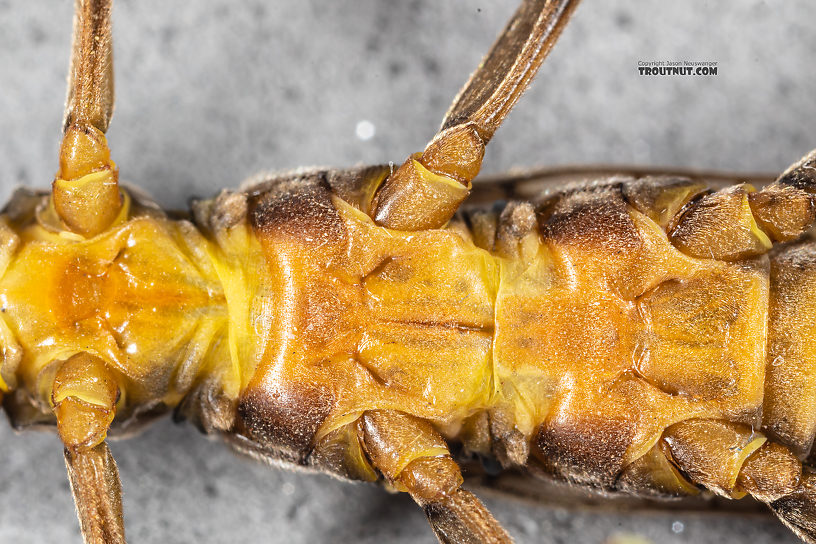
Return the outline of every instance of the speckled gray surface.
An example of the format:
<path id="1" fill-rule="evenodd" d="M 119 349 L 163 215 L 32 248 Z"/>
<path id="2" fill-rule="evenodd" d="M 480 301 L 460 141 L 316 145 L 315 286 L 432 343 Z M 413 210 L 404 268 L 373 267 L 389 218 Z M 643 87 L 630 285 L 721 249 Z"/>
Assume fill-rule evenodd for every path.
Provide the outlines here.
<path id="1" fill-rule="evenodd" d="M 123 178 L 142 185 L 167 206 L 182 207 L 190 195 L 210 195 L 220 186 L 234 186 L 258 170 L 400 160 L 422 147 L 437 127 L 448 104 L 514 8 L 515 1 L 383 2 L 379 0 L 138 2 L 122 0 L 114 7 L 118 102 L 109 138 Z M 816 47 L 816 4 L 807 0 L 780 2 L 692 0 L 677 2 L 585 0 L 533 87 L 490 145 L 485 172 L 493 173 L 517 166 L 611 162 L 777 172 L 816 145 L 816 73 L 811 68 Z M 433 542 L 420 511 L 405 497 L 387 495 L 378 488 L 345 484 L 320 476 L 288 473 L 243 460 L 189 428 L 163 421 L 138 438 L 113 444 L 123 479 L 128 534 L 132 543 L 245 542 Z M 28 2 L 0 0 L 0 200 L 19 182 L 46 188 L 55 170 L 70 37 L 71 1 Z M 603 542 L 614 534 L 639 534 L 657 543 L 797 542 L 772 519 L 741 519 L 729 516 L 579 512 L 490 497 L 486 503 L 520 542 Z M 57 437 L 33 433 L 17 436 L 0 423 L 0 542 L 73 542 L 79 539 Z M 636 61 L 665 59 L 718 60 L 720 73 L 714 78 L 649 78 L 636 75 Z M 354 133 L 360 120 L 367 120 L 377 129 L 373 138 L 362 142 Z"/>

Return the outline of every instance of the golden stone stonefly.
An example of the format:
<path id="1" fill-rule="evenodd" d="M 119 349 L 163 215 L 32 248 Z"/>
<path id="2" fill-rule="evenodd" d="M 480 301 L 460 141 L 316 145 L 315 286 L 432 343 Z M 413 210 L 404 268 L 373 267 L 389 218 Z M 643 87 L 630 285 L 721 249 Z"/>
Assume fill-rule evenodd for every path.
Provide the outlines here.
<path id="1" fill-rule="evenodd" d="M 424 510 L 440 542 L 508 542 L 510 537 L 475 496 L 462 488 L 462 474 L 449 448 L 507 469 L 527 470 L 599 491 L 657 498 L 696 495 L 702 490 L 735 500 L 751 494 L 807 542 L 816 542 L 816 478 L 809 470 L 816 423 L 816 375 L 813 371 L 812 315 L 816 312 L 816 245 L 802 236 L 816 219 L 816 152 L 805 157 L 761 190 L 738 181 L 711 190 L 706 176 L 666 176 L 617 171 L 548 191 L 536 190 L 555 176 L 539 173 L 505 179 L 472 191 L 487 144 L 533 78 L 578 3 L 570 0 L 525 0 L 455 101 L 434 140 L 400 165 L 294 171 L 193 204 L 188 216 L 168 215 L 144 197 L 119 185 L 117 165 L 105 139 L 113 107 L 111 0 L 78 0 L 67 106 L 58 169 L 50 193 L 18 190 L 0 218 L 0 382 L 4 407 L 15 427 L 54 424 L 65 447 L 66 464 L 84 538 L 93 543 L 124 543 L 120 482 L 105 438 L 170 410 L 253 457 L 364 481 L 380 481 L 411 496 Z M 501 201 L 479 205 L 496 194 Z"/>

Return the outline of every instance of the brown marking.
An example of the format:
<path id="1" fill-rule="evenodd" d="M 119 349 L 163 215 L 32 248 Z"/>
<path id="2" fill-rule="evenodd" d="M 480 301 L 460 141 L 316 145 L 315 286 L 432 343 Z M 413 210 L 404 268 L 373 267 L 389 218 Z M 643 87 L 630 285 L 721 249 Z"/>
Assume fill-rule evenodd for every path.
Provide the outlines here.
<path id="1" fill-rule="evenodd" d="M 313 247 L 322 247 L 328 243 L 335 244 L 345 240 L 347 235 L 344 223 L 331 201 L 331 189 L 326 180 L 325 172 L 315 171 L 284 177 L 276 178 L 248 190 L 250 223 L 262 241 L 269 237 L 280 237 L 297 240 Z"/>
<path id="2" fill-rule="evenodd" d="M 813 150 L 804 157 L 781 174 L 774 184 L 785 185 L 803 190 L 812 195 L 816 192 L 816 150 Z"/>
<path id="3" fill-rule="evenodd" d="M 543 202 L 538 206 L 539 224 L 544 239 L 557 244 L 578 246 L 593 249 L 607 248 L 617 253 L 638 251 L 642 246 L 643 241 L 631 217 L 626 203 L 622 195 L 620 182 L 611 181 L 582 188 Z"/>
<path id="4" fill-rule="evenodd" d="M 286 385 L 253 387 L 246 391 L 240 399 L 237 408 L 236 432 L 244 436 L 275 457 L 305 465 L 309 453 L 312 449 L 316 432 L 331 412 L 334 405 L 334 397 L 328 388 L 317 384 L 287 383 Z"/>
<path id="5" fill-rule="evenodd" d="M 623 467 L 624 454 L 635 436 L 636 426 L 630 419 L 615 418 L 615 414 L 609 413 L 606 418 L 583 417 L 573 417 L 564 421 L 550 420 L 541 425 L 533 440 L 533 453 L 549 473 L 573 483 L 607 489 L 612 489 L 617 478 Z"/>
<path id="6" fill-rule="evenodd" d="M 574 166 L 541 168 L 515 173 L 480 177 L 474 185 L 468 201 L 468 205 L 488 205 L 503 200 L 539 200 L 543 194 L 563 193 L 565 188 L 577 184 L 587 186 L 609 178 L 640 178 L 645 177 L 668 178 L 686 178 L 698 183 L 716 188 L 739 183 L 749 183 L 757 187 L 767 185 L 775 179 L 775 175 L 766 174 L 734 173 L 646 167 L 640 167 L 628 165 L 597 165 L 593 166 Z"/>

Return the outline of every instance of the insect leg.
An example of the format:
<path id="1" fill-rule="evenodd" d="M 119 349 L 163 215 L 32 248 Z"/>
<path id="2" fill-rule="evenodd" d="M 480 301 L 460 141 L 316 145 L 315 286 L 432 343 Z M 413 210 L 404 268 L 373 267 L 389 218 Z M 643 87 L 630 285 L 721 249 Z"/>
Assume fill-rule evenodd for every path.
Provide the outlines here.
<path id="1" fill-rule="evenodd" d="M 762 254 L 768 251 L 774 242 L 788 241 L 796 238 L 811 226 L 816 218 L 816 150 L 788 169 L 775 181 L 758 192 L 749 185 L 737 185 L 706 195 L 692 203 L 668 234 L 674 245 L 686 253 L 695 257 L 735 260 Z"/>
<path id="2" fill-rule="evenodd" d="M 372 217 L 382 226 L 404 230 L 419 230 L 440 227 L 446 223 L 469 193 L 472 181 L 479 172 L 486 145 L 533 78 L 563 29 L 579 0 L 524 0 L 500 36 L 459 94 L 445 118 L 441 129 L 422 153 L 414 154 L 383 183 L 375 197 L 372 208 Z"/>
<path id="3" fill-rule="evenodd" d="M 73 43 L 63 137 L 60 150 L 58 171 L 52 187 L 52 201 L 54 210 L 63 227 L 84 236 L 93 236 L 107 229 L 120 215 L 123 199 L 118 186 L 118 169 L 110 157 L 110 151 L 105 136 L 113 110 L 114 95 L 111 27 L 110 16 L 112 0 L 76 0 Z"/>
<path id="4" fill-rule="evenodd" d="M 119 396 L 119 387 L 104 361 L 83 351 L 60 364 L 55 376 L 52 392 L 52 399 L 58 424 L 59 435 L 65 447 L 64 452 L 68 474 L 84 539 L 87 544 L 117 544 L 125 542 L 121 498 L 121 486 L 116 464 L 104 440 L 114 416 L 115 406 Z"/>
<path id="5" fill-rule="evenodd" d="M 389 411 L 370 411 L 363 414 L 364 445 L 371 462 L 398 490 L 407 491 L 424 510 L 435 533 L 440 542 L 454 544 L 511 542 L 510 537 L 479 500 L 475 496 L 461 488 L 462 478 L 459 467 L 451 457 L 445 441 L 427 422 L 399 412 Z"/>
<path id="6" fill-rule="evenodd" d="M 760 191 L 749 195 L 751 208 L 758 223 L 774 241 L 788 241 L 796 238 L 811 226 L 816 218 L 816 149 L 790 167 L 775 181 Z"/>
<path id="7" fill-rule="evenodd" d="M 727 497 L 741 498 L 747 494 L 768 505 L 777 516 L 802 539 L 810 543 L 816 543 L 816 475 L 803 471 L 801 461 L 786 447 L 770 441 L 747 426 L 717 420 L 689 420 L 674 425 L 667 430 L 663 438 L 669 449 L 674 462 L 695 483 Z"/>
<path id="8" fill-rule="evenodd" d="M 780 520 L 804 540 L 811 543 L 816 542 L 816 476 L 808 472 L 803 472 L 801 462 L 789 449 L 776 443 L 769 442 L 747 459 L 741 470 L 736 484 L 757 499 L 767 504 Z"/>

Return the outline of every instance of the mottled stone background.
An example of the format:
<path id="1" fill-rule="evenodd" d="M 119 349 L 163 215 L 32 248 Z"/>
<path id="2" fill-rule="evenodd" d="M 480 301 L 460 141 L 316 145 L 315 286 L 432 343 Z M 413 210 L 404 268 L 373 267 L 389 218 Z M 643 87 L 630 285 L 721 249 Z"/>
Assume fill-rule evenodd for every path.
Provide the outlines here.
<path id="1" fill-rule="evenodd" d="M 513 10 L 515 1 L 385 1 L 378 0 L 198 1 L 120 0 L 114 8 L 118 103 L 109 136 L 123 178 L 142 185 L 169 207 L 182 207 L 190 196 L 207 196 L 260 170 L 401 160 L 431 138 L 449 103 Z M 492 174 L 517 166 L 618 163 L 778 172 L 816 145 L 816 74 L 811 53 L 816 50 L 816 3 L 803 0 L 786 2 L 690 0 L 683 2 L 585 0 L 533 87 L 488 148 L 485 171 Z M 244 542 L 433 542 L 422 514 L 406 497 L 388 495 L 376 487 L 346 485 L 322 476 L 293 474 L 245 461 L 190 428 L 163 421 L 138 438 L 113 444 L 123 478 L 128 535 L 133 543 Z M 55 170 L 70 39 L 71 0 L 0 1 L 0 199 L 19 183 L 47 187 Z M 519 541 L 600 543 L 617 534 L 639 534 L 656 543 L 796 542 L 774 520 L 695 515 L 590 512 L 526 504 L 512 499 L 490 498 L 485 502 Z M 58 441 L 54 435 L 30 433 L 16 437 L 4 422 L 0 427 L 0 542 L 71 542 L 79 539 Z M 718 77 L 652 78 L 637 76 L 636 61 L 665 59 L 718 60 Z M 366 141 L 356 136 L 359 121 L 372 123 L 376 133 Z"/>

